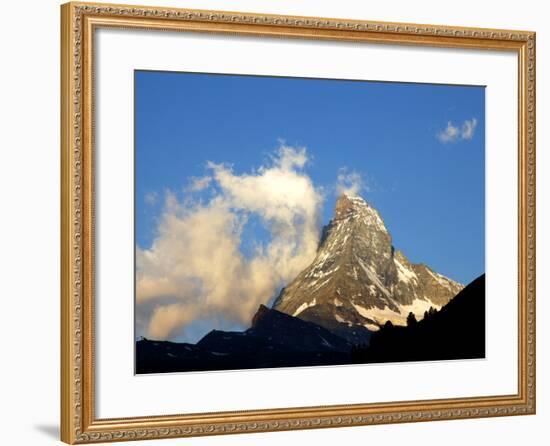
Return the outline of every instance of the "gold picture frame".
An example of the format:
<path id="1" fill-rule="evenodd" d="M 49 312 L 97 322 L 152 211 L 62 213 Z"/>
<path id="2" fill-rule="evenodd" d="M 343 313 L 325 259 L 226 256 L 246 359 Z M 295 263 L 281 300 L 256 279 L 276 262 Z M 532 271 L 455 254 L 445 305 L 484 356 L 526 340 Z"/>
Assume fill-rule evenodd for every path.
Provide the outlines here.
<path id="1" fill-rule="evenodd" d="M 534 414 L 535 410 L 535 32 L 303 17 L 72 2 L 61 7 L 61 335 L 61 439 L 69 444 L 305 429 L 345 426 Z M 94 366 L 94 163 L 94 66 L 94 31 L 102 27 L 107 27 L 296 38 L 506 51 L 516 53 L 519 67 L 518 102 L 519 218 L 518 251 L 519 260 L 518 295 L 518 393 L 511 395 L 362 404 L 160 416 L 154 415 L 136 418 L 100 419 L 95 418 Z"/>

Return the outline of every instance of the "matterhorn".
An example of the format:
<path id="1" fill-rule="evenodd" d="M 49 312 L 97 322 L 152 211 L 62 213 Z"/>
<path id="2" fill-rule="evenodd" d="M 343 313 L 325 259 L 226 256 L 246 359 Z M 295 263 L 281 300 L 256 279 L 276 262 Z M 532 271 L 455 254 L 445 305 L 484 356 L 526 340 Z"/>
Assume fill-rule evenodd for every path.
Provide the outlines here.
<path id="1" fill-rule="evenodd" d="M 462 285 L 436 272 L 423 263 L 412 264 L 402 252 L 394 248 L 391 237 L 378 211 L 371 206 L 361 197 L 343 194 L 337 200 L 333 219 L 323 229 L 316 257 L 311 264 L 283 289 L 273 304 L 273 309 L 322 326 L 353 341 L 361 338 L 361 333 L 377 331 L 389 321 L 394 325 L 407 325 L 407 318 L 412 312 L 419 321 L 429 309 L 439 310 L 463 289 Z"/>

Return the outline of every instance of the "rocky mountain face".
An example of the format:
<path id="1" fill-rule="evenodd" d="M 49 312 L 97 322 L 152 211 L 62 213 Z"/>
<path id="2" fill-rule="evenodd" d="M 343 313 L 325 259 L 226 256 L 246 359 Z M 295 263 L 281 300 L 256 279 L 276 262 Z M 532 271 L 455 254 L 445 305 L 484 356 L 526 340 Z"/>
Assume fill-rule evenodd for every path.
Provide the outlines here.
<path id="1" fill-rule="evenodd" d="M 403 253 L 394 249 L 391 237 L 379 213 L 360 197 L 343 195 L 337 201 L 334 217 L 324 229 L 317 255 L 311 265 L 298 275 L 295 280 L 283 289 L 273 305 L 274 309 L 307 321 L 313 322 L 356 343 L 366 331 L 377 331 L 389 320 L 395 325 L 406 325 L 407 316 L 411 311 L 419 321 L 431 306 L 438 310 L 463 289 L 462 285 L 434 271 L 424 264 L 412 264 Z"/>

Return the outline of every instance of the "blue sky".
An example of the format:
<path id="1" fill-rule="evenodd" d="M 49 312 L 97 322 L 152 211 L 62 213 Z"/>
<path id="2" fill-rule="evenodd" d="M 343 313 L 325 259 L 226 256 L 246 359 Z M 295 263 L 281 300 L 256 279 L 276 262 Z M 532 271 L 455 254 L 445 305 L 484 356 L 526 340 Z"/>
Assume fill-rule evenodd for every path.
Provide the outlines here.
<path id="1" fill-rule="evenodd" d="M 235 173 L 247 173 L 264 164 L 283 139 L 289 146 L 305 146 L 311 159 L 304 169 L 315 185 L 324 189 L 323 225 L 331 218 L 336 198 L 335 185 L 339 169 L 344 167 L 361 174 L 368 188 L 360 194 L 380 212 L 392 236 L 394 246 L 405 253 L 412 262 L 426 263 L 437 271 L 463 283 L 469 282 L 484 272 L 484 213 L 485 203 L 484 102 L 485 92 L 483 87 L 221 75 L 135 71 L 135 181 L 136 243 L 141 248 L 150 248 L 162 207 L 164 191 L 170 190 L 181 196 L 191 177 L 203 177 L 207 161 L 232 164 Z M 251 239 L 268 237 L 253 219 L 244 233 L 243 250 L 247 250 Z M 476 124 L 472 130 L 467 128 L 467 122 Z"/>

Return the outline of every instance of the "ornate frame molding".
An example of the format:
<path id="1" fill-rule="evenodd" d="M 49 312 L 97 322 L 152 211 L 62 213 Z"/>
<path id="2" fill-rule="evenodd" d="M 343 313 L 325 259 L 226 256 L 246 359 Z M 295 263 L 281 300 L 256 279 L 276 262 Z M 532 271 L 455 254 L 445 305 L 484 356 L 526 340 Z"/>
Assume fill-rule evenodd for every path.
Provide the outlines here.
<path id="1" fill-rule="evenodd" d="M 535 36 L 533 32 L 302 17 L 83 3 L 64 4 L 61 9 L 61 269 L 61 389 L 61 439 L 69 444 L 253 432 L 259 432 L 345 426 L 531 414 L 535 413 Z M 207 32 L 309 39 L 321 39 L 497 50 L 516 52 L 519 64 L 519 131 L 518 146 L 519 168 L 519 235 L 518 239 L 519 265 L 518 297 L 519 317 L 518 394 L 456 399 L 332 406 L 114 419 L 95 419 L 94 414 L 94 334 L 93 329 L 94 297 L 93 272 L 94 265 L 93 138 L 93 32 L 98 27 L 136 28 L 188 32 Z"/>

